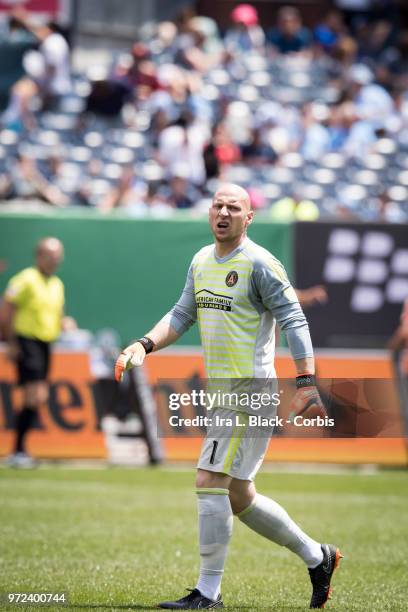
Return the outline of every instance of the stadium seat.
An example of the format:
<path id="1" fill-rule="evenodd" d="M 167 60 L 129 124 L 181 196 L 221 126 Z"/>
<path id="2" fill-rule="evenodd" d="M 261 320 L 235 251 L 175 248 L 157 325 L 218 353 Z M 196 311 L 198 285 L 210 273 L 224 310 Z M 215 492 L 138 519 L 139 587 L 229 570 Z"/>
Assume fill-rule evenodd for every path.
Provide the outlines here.
<path id="1" fill-rule="evenodd" d="M 103 170 L 103 176 L 107 179 L 111 181 L 117 181 L 121 176 L 123 171 L 122 167 L 118 164 L 113 163 L 109 163 L 104 165 Z"/>
<path id="2" fill-rule="evenodd" d="M 401 203 L 407 203 L 408 201 L 408 190 L 406 187 L 399 185 L 393 185 L 387 190 L 387 194 L 390 199 L 396 202 Z"/>
<path id="3" fill-rule="evenodd" d="M 161 166 L 155 161 L 151 160 L 143 164 L 142 169 L 142 175 L 145 180 L 149 182 L 161 181 L 164 177 L 164 172 Z"/>
<path id="4" fill-rule="evenodd" d="M 68 156 L 71 160 L 77 163 L 81 163 L 82 164 L 87 162 L 91 159 L 92 155 L 92 151 L 86 147 L 82 146 L 73 146 L 69 148 Z"/>
<path id="5" fill-rule="evenodd" d="M 58 133 L 54 130 L 38 130 L 35 134 L 35 141 L 38 143 L 48 147 L 54 147 L 60 144 L 60 137 Z"/>
<path id="6" fill-rule="evenodd" d="M 5 129 L 0 131 L 0 144 L 1 144 L 7 147 L 11 146 L 15 146 L 18 142 L 19 141 L 19 137 L 17 133 L 11 130 Z"/>
<path id="7" fill-rule="evenodd" d="M 96 131 L 93 131 L 86 133 L 83 138 L 84 143 L 87 147 L 94 148 L 98 148 L 102 146 L 104 142 L 104 134 L 101 132 Z"/>

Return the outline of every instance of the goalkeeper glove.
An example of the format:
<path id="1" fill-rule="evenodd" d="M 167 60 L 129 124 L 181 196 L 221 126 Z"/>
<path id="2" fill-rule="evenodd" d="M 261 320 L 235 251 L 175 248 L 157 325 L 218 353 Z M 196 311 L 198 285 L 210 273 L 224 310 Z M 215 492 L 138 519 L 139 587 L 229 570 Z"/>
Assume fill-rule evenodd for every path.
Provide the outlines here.
<path id="1" fill-rule="evenodd" d="M 121 382 L 123 379 L 124 372 L 131 369 L 135 366 L 141 366 L 146 355 L 152 351 L 155 345 L 151 339 L 147 337 L 144 337 L 139 340 L 125 349 L 119 356 L 115 364 L 114 374 L 116 382 Z"/>
<path id="2" fill-rule="evenodd" d="M 296 382 L 297 390 L 294 397 L 291 402 L 289 415 L 290 421 L 296 416 L 306 416 L 307 418 L 311 418 L 319 416 L 323 418 L 328 415 L 324 407 L 317 388 L 315 378 L 313 375 L 305 374 L 296 377 Z"/>
<path id="3" fill-rule="evenodd" d="M 131 369 L 133 367 L 132 360 L 133 354 L 129 352 L 122 352 L 116 361 L 114 371 L 115 381 L 120 382 L 123 380 L 124 372 Z"/>

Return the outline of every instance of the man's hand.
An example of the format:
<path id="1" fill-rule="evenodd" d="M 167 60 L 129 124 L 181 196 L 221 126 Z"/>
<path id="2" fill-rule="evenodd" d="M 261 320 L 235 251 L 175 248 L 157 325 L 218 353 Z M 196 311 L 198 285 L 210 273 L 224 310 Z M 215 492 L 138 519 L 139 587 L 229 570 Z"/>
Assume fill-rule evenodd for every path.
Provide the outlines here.
<path id="1" fill-rule="evenodd" d="M 290 421 L 296 416 L 302 416 L 308 418 L 313 418 L 319 416 L 323 418 L 327 415 L 316 386 L 312 385 L 298 388 L 293 399 L 291 400 L 289 415 Z"/>
<path id="2" fill-rule="evenodd" d="M 116 362 L 114 371 L 115 375 L 115 379 L 117 382 L 121 382 L 123 378 L 125 372 L 131 369 L 135 366 L 140 366 L 143 362 L 146 355 L 145 349 L 140 342 L 136 342 L 125 349 L 119 356 Z"/>
<path id="3" fill-rule="evenodd" d="M 298 298 L 300 303 L 303 308 L 307 308 L 313 306 L 317 304 L 325 304 L 328 300 L 328 296 L 325 287 L 321 285 L 316 285 L 318 286 L 313 286 L 306 289 L 295 289 Z"/>

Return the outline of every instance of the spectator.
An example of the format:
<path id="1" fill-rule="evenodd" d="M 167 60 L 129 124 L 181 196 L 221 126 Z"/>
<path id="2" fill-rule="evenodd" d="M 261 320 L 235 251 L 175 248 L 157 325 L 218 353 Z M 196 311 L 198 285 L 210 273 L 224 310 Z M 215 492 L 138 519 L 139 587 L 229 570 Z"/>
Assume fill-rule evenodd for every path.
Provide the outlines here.
<path id="1" fill-rule="evenodd" d="M 125 102 L 128 98 L 130 94 L 130 86 L 126 83 L 107 78 L 106 70 L 95 69 L 91 71 L 90 77 L 91 81 L 90 91 L 86 99 L 86 103 L 84 113 L 92 113 L 106 117 L 110 117 L 114 118 L 119 115 Z"/>
<path id="2" fill-rule="evenodd" d="M 23 77 L 14 84 L 10 91 L 9 101 L 7 107 L 1 117 L 1 122 L 3 126 L 18 133 L 34 129 L 36 125 L 36 121 L 32 107 L 32 101 L 38 92 L 38 88 L 34 81 L 27 77 Z"/>
<path id="3" fill-rule="evenodd" d="M 43 201 L 56 207 L 63 207 L 68 205 L 69 201 L 59 188 L 45 177 L 40 171 L 35 160 L 24 154 L 19 154 L 16 158 L 15 163 L 11 167 L 11 179 L 13 187 L 13 197 L 27 200 L 35 198 L 43 200 Z"/>
<path id="4" fill-rule="evenodd" d="M 144 108 L 151 116 L 159 110 L 164 111 L 169 122 L 172 123 L 178 120 L 182 111 L 186 108 L 191 92 L 191 86 L 194 79 L 189 72 L 182 69 L 174 64 L 163 64 L 158 67 L 157 75 L 160 85 L 160 89 L 152 94 L 140 108 Z"/>
<path id="5" fill-rule="evenodd" d="M 37 39 L 30 33 L 27 30 L 21 22 L 11 15 L 8 20 L 3 22 L 4 28 L 0 30 L 0 110 L 4 110 L 9 102 L 9 93 L 14 85 L 23 78 L 24 74 L 23 61 L 24 56 L 28 50 L 37 48 Z M 16 96 L 15 90 L 12 95 Z M 0 29 L 2 24 L 0 23 Z"/>
<path id="6" fill-rule="evenodd" d="M 21 12 L 22 22 L 25 27 L 35 35 L 39 42 L 38 54 L 35 58 L 34 62 L 28 62 L 27 66 L 29 74 L 37 84 L 44 109 L 57 107 L 60 98 L 70 93 L 72 88 L 70 72 L 70 52 L 68 44 L 61 32 L 59 27 L 54 21 L 39 25 L 33 24 Z M 31 64 L 35 64 L 35 68 L 30 70 Z"/>
<path id="7" fill-rule="evenodd" d="M 70 52 L 67 42 L 59 30 L 57 24 L 53 22 L 49 22 L 45 27 L 38 28 L 35 32 L 40 41 L 39 50 L 44 59 L 44 76 L 39 85 L 45 107 L 50 107 L 57 103 L 60 98 L 70 93 L 72 87 L 70 73 Z"/>
<path id="8" fill-rule="evenodd" d="M 184 34 L 178 38 L 175 45 L 176 51 L 174 60 L 176 64 L 187 70 L 195 70 L 201 73 L 207 73 L 210 69 L 218 64 L 220 55 L 220 50 L 215 53 L 208 53 L 205 49 L 206 36 L 201 30 L 194 26 L 192 21 L 189 33 Z"/>
<path id="9" fill-rule="evenodd" d="M 261 165 L 269 163 L 272 164 L 276 161 L 278 156 L 272 147 L 268 143 L 263 141 L 260 128 L 254 128 L 251 133 L 250 141 L 241 147 L 242 160 L 251 165 Z"/>
<path id="10" fill-rule="evenodd" d="M 336 48 L 346 31 L 343 19 L 340 12 L 333 10 L 328 12 L 320 24 L 318 24 L 314 30 L 314 39 L 319 46 L 325 51 L 329 53 Z"/>
<path id="11" fill-rule="evenodd" d="M 314 103 L 310 105 L 305 106 L 303 114 L 303 142 L 301 146 L 301 154 L 307 160 L 318 160 L 324 154 L 330 151 L 331 145 L 330 132 L 328 128 L 328 123 L 330 116 L 330 112 L 327 106 Z"/>
<path id="12" fill-rule="evenodd" d="M 214 154 L 218 164 L 219 170 L 222 174 L 223 169 L 232 164 L 241 160 L 241 154 L 239 146 L 232 140 L 230 133 L 225 122 L 222 121 L 214 125 L 211 141 L 209 146 L 213 146 Z"/>
<path id="13" fill-rule="evenodd" d="M 299 111 L 293 106 L 284 106 L 272 101 L 268 101 L 259 106 L 255 115 L 255 120 L 256 124 L 261 130 L 262 138 L 263 142 L 269 144 L 278 156 L 298 149 L 301 138 L 301 117 Z"/>
<path id="14" fill-rule="evenodd" d="M 135 175 L 134 169 L 130 166 L 126 166 L 123 170 L 118 185 L 112 188 L 106 195 L 102 201 L 100 208 L 102 212 L 108 212 L 115 208 L 123 207 L 128 209 L 135 214 L 146 212 L 146 206 L 145 199 L 147 195 L 147 186 L 146 182 Z"/>
<path id="15" fill-rule="evenodd" d="M 29 48 L 33 48 L 37 46 L 37 39 L 27 28 L 23 22 L 12 14 L 11 13 L 6 22 L 4 22 L 0 32 L 0 41 L 15 44 L 19 44 L 24 43 Z"/>
<path id="16" fill-rule="evenodd" d="M 158 80 L 156 66 L 151 59 L 151 55 L 147 46 L 142 43 L 135 43 L 132 48 L 130 63 L 117 66 L 110 80 L 121 83 L 129 92 L 132 92 L 135 100 L 147 100 L 152 93 L 161 88 Z"/>
<path id="17" fill-rule="evenodd" d="M 334 61 L 333 69 L 334 69 L 335 76 L 342 80 L 345 72 L 356 62 L 358 49 L 357 43 L 351 36 L 345 35 L 339 39 L 336 45 L 332 50 L 331 56 Z"/>
<path id="18" fill-rule="evenodd" d="M 38 51 L 28 51 L 24 58 L 23 63 L 26 74 L 13 85 L 8 105 L 2 117 L 2 123 L 17 131 L 29 130 L 33 128 L 34 122 L 32 111 L 32 101 L 37 95 L 40 99 L 43 110 L 57 107 L 60 99 L 71 91 L 69 48 L 65 39 L 59 31 L 57 24 L 51 22 L 46 25 L 33 25 L 28 19 L 24 8 L 16 11 L 18 27 L 32 33 L 38 41 Z"/>
<path id="19" fill-rule="evenodd" d="M 203 156 L 205 168 L 206 178 L 207 181 L 214 178 L 218 178 L 220 175 L 220 164 L 216 153 L 216 149 L 213 138 L 204 147 Z"/>
<path id="20" fill-rule="evenodd" d="M 368 25 L 367 37 L 359 40 L 359 47 L 358 56 L 360 61 L 370 65 L 374 68 L 377 62 L 382 63 L 386 61 L 388 57 L 393 57 L 391 46 L 393 42 L 394 36 L 392 25 L 388 20 L 381 20 Z"/>
<path id="21" fill-rule="evenodd" d="M 165 128 L 169 126 L 169 119 L 165 109 L 159 108 L 152 114 L 149 127 L 149 138 L 152 145 L 157 148 L 160 135 Z"/>
<path id="22" fill-rule="evenodd" d="M 408 89 L 408 30 L 403 30 L 398 37 L 395 50 L 395 56 L 386 62 L 386 66 L 390 73 L 390 78 L 395 86 L 406 89 Z"/>
<path id="23" fill-rule="evenodd" d="M 277 22 L 277 26 L 269 31 L 267 37 L 268 41 L 277 52 L 282 54 L 295 53 L 301 52 L 309 49 L 312 43 L 312 36 L 309 30 L 302 25 L 301 17 L 299 11 L 293 7 L 287 6 L 281 8 L 278 13 Z"/>
<path id="24" fill-rule="evenodd" d="M 188 168 L 181 164 L 175 169 L 167 189 L 162 191 L 166 203 L 177 209 L 190 209 L 200 198 L 200 194 L 196 188 L 189 182 Z"/>
<path id="25" fill-rule="evenodd" d="M 271 219 L 278 221 L 292 222 L 293 221 L 314 221 L 318 219 L 320 215 L 319 209 L 315 203 L 310 200 L 305 200 L 295 194 L 293 196 L 289 196 L 282 198 L 273 204 L 269 214 Z"/>
<path id="26" fill-rule="evenodd" d="M 190 27 L 195 30 L 203 34 L 204 38 L 203 47 L 204 52 L 211 55 L 220 57 L 220 55 L 223 50 L 223 45 L 219 33 L 218 27 L 214 19 L 204 16 L 194 16 L 190 21 Z"/>
<path id="27" fill-rule="evenodd" d="M 383 87 L 373 82 L 374 76 L 370 69 L 363 64 L 355 64 L 349 70 L 347 76 L 355 112 L 358 118 L 366 121 L 375 129 L 383 127 L 384 121 L 394 110 L 392 98 Z"/>
<path id="28" fill-rule="evenodd" d="M 256 51 L 260 53 L 264 53 L 265 37 L 263 30 L 258 23 L 258 14 L 256 9 L 250 4 L 240 4 L 235 7 L 231 13 L 231 18 L 232 26 L 227 30 L 224 41 L 226 50 L 233 55 L 252 51 Z"/>
<path id="29" fill-rule="evenodd" d="M 93 204 L 94 181 L 99 179 L 103 174 L 103 165 L 101 159 L 91 159 L 86 166 L 85 170 L 86 171 L 79 176 L 80 183 L 75 190 L 71 198 L 72 204 L 78 206 L 92 206 Z"/>
<path id="30" fill-rule="evenodd" d="M 177 122 L 163 130 L 159 136 L 158 151 L 158 160 L 166 170 L 168 178 L 172 178 L 176 165 L 182 163 L 189 168 L 189 175 L 193 184 L 199 187 L 205 182 L 205 168 L 203 155 L 205 143 L 207 139 L 207 130 L 202 126 L 193 122 L 190 114 L 183 114 Z"/>

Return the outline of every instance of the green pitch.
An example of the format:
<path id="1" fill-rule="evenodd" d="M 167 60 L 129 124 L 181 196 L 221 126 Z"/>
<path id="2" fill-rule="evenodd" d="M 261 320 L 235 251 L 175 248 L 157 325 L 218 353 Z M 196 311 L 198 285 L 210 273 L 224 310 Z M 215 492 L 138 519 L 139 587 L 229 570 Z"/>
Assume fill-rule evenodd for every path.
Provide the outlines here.
<path id="1" fill-rule="evenodd" d="M 163 469 L 129 470 L 121 469 L 83 470 L 47 467 L 28 472 L 0 469 L 0 591 L 69 592 L 69 610 L 124 610 L 153 609 L 158 601 L 183 596 L 185 587 L 194 587 L 197 574 L 196 521 L 194 486 L 194 472 L 180 472 Z M 277 500 L 315 538 L 338 544 L 346 558 L 335 575 L 333 599 L 325 607 L 330 610 L 376 612 L 408 610 L 408 520 L 408 473 L 387 471 L 372 475 L 352 474 L 326 475 L 261 473 L 257 480 L 258 489 Z M 224 603 L 228 610 L 307 610 L 310 592 L 307 572 L 302 562 L 292 554 L 252 533 L 236 520 L 223 586 Z M 13 610 L 39 608 L 21 606 Z M 50 609 L 63 610 L 62 605 Z M 2 609 L 13 609 L 2 604 Z"/>

